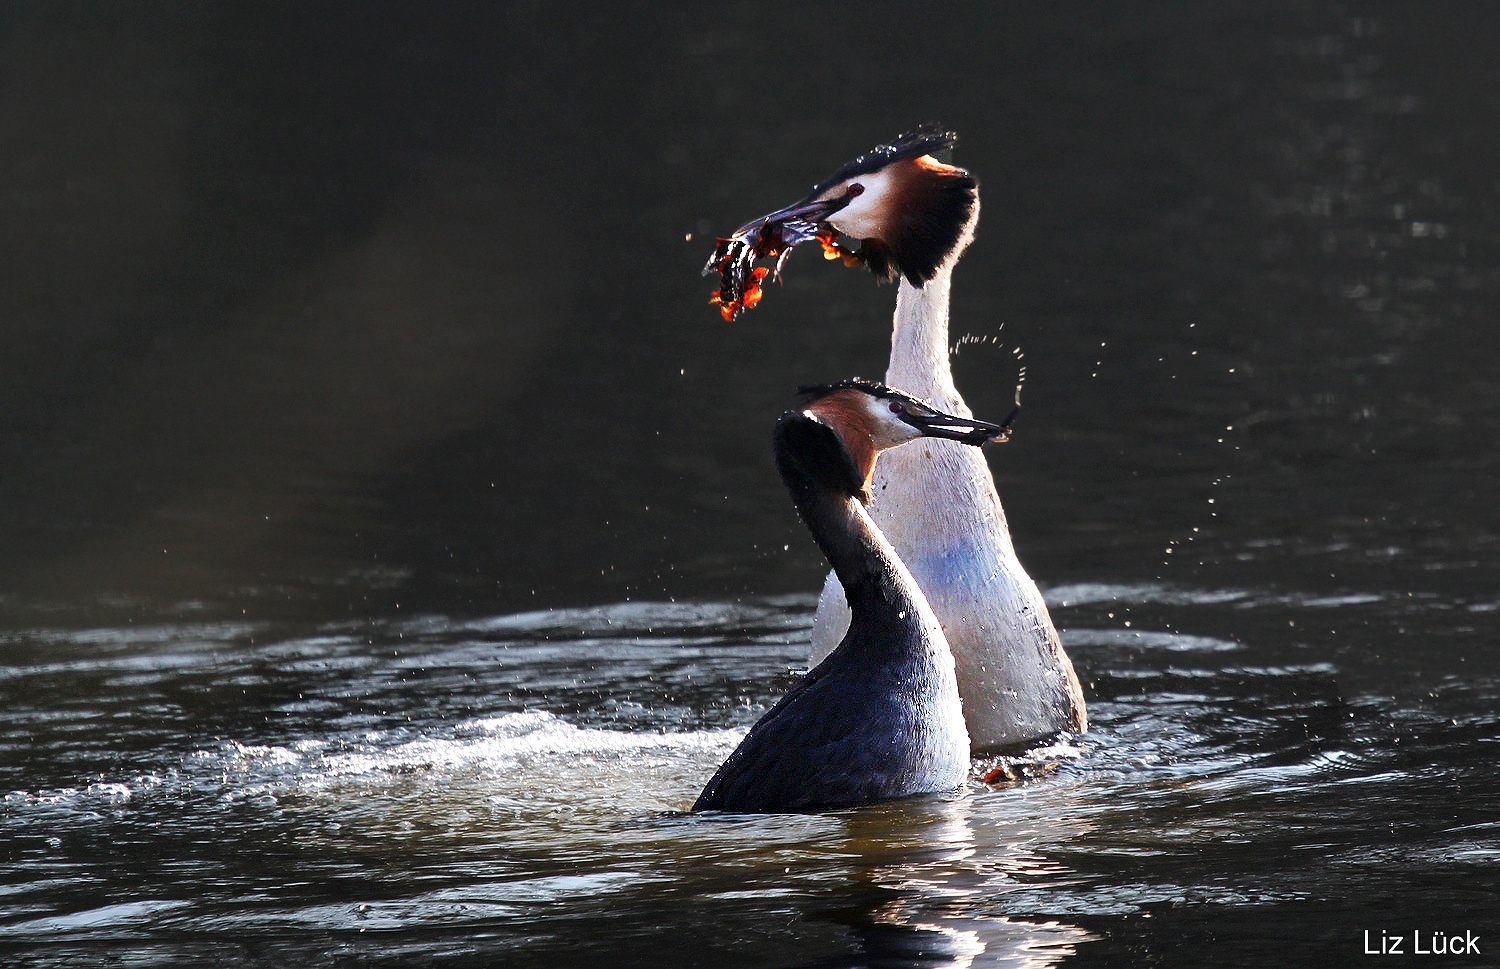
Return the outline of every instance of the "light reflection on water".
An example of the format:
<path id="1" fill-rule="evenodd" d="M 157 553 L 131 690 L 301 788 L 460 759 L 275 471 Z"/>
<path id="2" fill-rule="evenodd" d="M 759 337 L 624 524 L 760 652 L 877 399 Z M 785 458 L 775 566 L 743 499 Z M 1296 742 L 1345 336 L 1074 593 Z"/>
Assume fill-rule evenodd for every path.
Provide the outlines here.
<path id="1" fill-rule="evenodd" d="M 681 814 L 754 717 L 788 685 L 802 659 L 811 599 L 739 604 L 636 604 L 458 622 L 436 618 L 298 634 L 241 624 L 25 633 L 9 642 L 32 658 L 0 668 L 10 718 L 0 752 L 34 782 L 0 799 L 0 834 L 12 847 L 0 896 L 0 946 L 56 966 L 99 946 L 128 945 L 143 966 L 204 955 L 250 963 L 342 954 L 396 962 L 496 951 L 517 965 L 671 962 L 674 953 L 736 965 L 1048 966 L 1101 949 L 1104 928 L 1154 915 L 1297 906 L 1399 870 L 1476 870 L 1494 860 L 1494 831 L 1459 799 L 1445 819 L 1402 812 L 1403 797 L 1466 781 L 1474 768 L 1425 732 L 1493 736 L 1493 682 L 1468 683 L 1444 725 L 1433 712 L 1342 693 L 1332 662 L 1284 663 L 1262 644 L 1166 630 L 1203 611 L 1256 603 L 1281 615 L 1369 605 L 1289 605 L 1286 597 L 1151 587 L 1055 589 L 1052 599 L 1090 692 L 1093 729 L 1081 743 L 1038 753 L 1056 768 L 1027 783 L 807 817 L 706 817 Z M 1168 611 L 1148 629 L 1087 628 L 1091 609 Z M 54 759 L 27 762 L 26 749 L 40 730 L 53 734 Z"/>

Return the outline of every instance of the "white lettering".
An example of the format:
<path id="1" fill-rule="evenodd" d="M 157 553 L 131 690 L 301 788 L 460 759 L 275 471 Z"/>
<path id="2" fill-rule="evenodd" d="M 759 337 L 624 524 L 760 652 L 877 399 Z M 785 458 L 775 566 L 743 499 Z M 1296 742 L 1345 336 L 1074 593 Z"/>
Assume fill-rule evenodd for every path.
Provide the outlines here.
<path id="1" fill-rule="evenodd" d="M 1481 953 L 1479 936 L 1471 930 L 1464 930 L 1461 934 L 1443 931 L 1413 930 L 1410 936 L 1412 947 L 1410 955 L 1477 955 Z M 1393 935 L 1378 929 L 1378 947 L 1369 929 L 1362 931 L 1363 955 L 1404 955 L 1407 937 L 1403 935 Z"/>

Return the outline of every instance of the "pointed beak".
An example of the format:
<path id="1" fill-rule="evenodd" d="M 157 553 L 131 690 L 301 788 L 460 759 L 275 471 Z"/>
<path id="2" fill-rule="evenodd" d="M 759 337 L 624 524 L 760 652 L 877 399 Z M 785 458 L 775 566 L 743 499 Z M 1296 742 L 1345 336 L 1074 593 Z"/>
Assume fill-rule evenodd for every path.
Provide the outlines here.
<path id="1" fill-rule="evenodd" d="M 766 234 L 766 227 L 780 227 L 782 244 L 788 247 L 811 239 L 817 224 L 825 220 L 849 202 L 846 198 L 817 200 L 804 200 L 754 220 L 737 230 L 731 238 L 740 239 L 753 232 L 759 233 L 763 238 Z"/>
<path id="2" fill-rule="evenodd" d="M 924 413 L 906 412 L 901 418 L 925 436 L 953 440 L 976 446 L 1008 440 L 1012 423 L 1018 412 L 1018 407 L 1001 425 L 969 418 L 958 417 L 935 411 Z"/>

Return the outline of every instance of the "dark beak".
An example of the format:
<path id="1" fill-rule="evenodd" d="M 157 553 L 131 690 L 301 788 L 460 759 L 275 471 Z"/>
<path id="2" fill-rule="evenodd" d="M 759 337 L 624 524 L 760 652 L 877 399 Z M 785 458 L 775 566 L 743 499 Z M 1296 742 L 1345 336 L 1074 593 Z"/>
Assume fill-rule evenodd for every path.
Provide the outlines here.
<path id="1" fill-rule="evenodd" d="M 1011 426 L 1018 412 L 1018 407 L 1001 425 L 969 418 L 964 418 L 933 411 L 921 414 L 908 412 L 901 416 L 904 421 L 921 432 L 924 436 L 955 440 L 962 443 L 976 446 L 1008 440 Z"/>
<path id="2" fill-rule="evenodd" d="M 849 203 L 846 198 L 819 200 L 804 200 L 754 220 L 737 230 L 731 238 L 742 238 L 752 232 L 764 233 L 766 226 L 783 226 L 783 243 L 789 247 L 812 237 L 810 230 L 805 236 L 794 240 L 787 237 L 786 227 L 792 223 L 814 227 Z"/>

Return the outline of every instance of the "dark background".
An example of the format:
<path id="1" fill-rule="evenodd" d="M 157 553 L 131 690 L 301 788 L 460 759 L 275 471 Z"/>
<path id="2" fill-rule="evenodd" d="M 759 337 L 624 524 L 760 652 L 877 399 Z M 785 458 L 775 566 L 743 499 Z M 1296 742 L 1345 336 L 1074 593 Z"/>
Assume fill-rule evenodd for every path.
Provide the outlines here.
<path id="1" fill-rule="evenodd" d="M 1001 339 L 962 349 L 958 383 L 979 416 L 1007 411 L 1021 347 L 1029 380 L 1015 442 L 991 454 L 1022 557 L 1044 586 L 1087 580 L 1344 591 L 1375 586 L 1477 598 L 1493 594 L 1497 178 L 1496 19 L 1484 7 L 1265 3 L 1086 5 L 771 4 L 15 3 L 0 13 L 0 606 L 22 623 L 34 614 L 380 614 L 398 607 L 482 613 L 638 598 L 722 597 L 815 589 L 822 566 L 793 517 L 768 458 L 768 428 L 798 383 L 883 372 L 894 290 L 800 252 L 758 310 L 727 326 L 706 302 L 714 283 L 697 275 L 716 235 L 794 198 L 843 160 L 917 123 L 936 119 L 961 133 L 955 160 L 980 176 L 984 217 L 955 281 L 953 334 Z"/>

